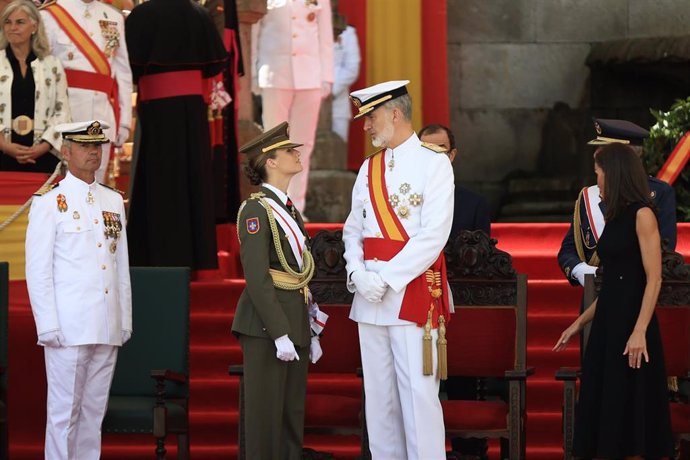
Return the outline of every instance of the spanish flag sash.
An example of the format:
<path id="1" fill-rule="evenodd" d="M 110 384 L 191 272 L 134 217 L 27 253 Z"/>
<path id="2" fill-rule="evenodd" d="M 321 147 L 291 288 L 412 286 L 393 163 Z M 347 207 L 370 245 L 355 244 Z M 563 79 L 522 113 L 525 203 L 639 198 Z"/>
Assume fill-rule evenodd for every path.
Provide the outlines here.
<path id="1" fill-rule="evenodd" d="M 385 151 L 380 151 L 369 158 L 368 181 L 370 198 L 378 224 L 384 238 L 364 238 L 364 260 L 375 260 L 385 261 L 390 260 L 401 251 L 410 238 L 391 205 L 388 198 L 385 177 Z M 439 317 L 443 316 L 443 321 L 448 322 L 450 309 L 448 304 L 447 285 L 447 278 L 444 255 L 442 251 L 435 262 L 423 273 L 408 284 L 403 299 L 399 315 L 400 319 L 411 321 L 423 327 L 430 318 L 432 328 L 438 327 Z"/>
<path id="2" fill-rule="evenodd" d="M 65 69 L 68 87 L 87 89 L 103 92 L 108 95 L 115 117 L 116 125 L 119 125 L 120 111 L 117 83 L 112 77 L 111 67 L 107 56 L 91 38 L 88 34 L 63 7 L 56 3 L 52 3 L 44 9 L 54 18 L 57 23 L 94 68 L 94 72 L 83 71 L 74 69 Z"/>

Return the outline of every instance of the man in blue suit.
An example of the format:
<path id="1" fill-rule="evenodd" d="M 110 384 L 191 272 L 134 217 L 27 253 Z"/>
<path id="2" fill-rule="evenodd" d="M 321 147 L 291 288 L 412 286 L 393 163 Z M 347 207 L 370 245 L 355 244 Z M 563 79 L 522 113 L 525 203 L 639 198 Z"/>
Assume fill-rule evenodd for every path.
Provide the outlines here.
<path id="1" fill-rule="evenodd" d="M 453 220 L 450 235 L 451 239 L 462 230 L 482 230 L 490 236 L 490 213 L 488 203 L 484 197 L 464 187 L 456 185 L 455 187 Z M 438 124 L 431 124 L 424 127 L 419 134 L 420 140 L 425 143 L 434 144 L 444 150 L 449 157 L 452 163 L 457 155 L 457 149 L 454 135 L 448 127 Z"/>
<path id="2" fill-rule="evenodd" d="M 584 285 L 585 274 L 595 273 L 600 261 L 596 252 L 598 240 L 602 233 L 605 225 L 603 208 L 598 185 L 582 188 L 575 205 L 573 221 L 563 240 L 558 256 L 558 262 L 567 279 L 573 286 Z M 661 237 L 667 249 L 675 250 L 677 236 L 676 223 L 676 207 L 675 192 L 669 184 L 650 176 L 648 179 L 652 197 L 655 202 Z M 594 124 L 597 137 L 588 143 L 592 145 L 601 145 L 618 142 L 628 144 L 641 150 L 642 141 L 649 135 L 648 131 L 631 122 L 623 120 L 595 119 Z"/>

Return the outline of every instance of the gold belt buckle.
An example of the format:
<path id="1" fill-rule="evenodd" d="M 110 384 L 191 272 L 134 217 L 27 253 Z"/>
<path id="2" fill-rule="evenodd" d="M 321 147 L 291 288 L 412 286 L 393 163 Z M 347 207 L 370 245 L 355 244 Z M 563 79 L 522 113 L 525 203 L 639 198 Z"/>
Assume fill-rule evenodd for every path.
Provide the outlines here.
<path id="1" fill-rule="evenodd" d="M 12 120 L 12 128 L 15 133 L 19 135 L 26 135 L 33 131 L 33 119 L 25 115 L 21 115 Z"/>

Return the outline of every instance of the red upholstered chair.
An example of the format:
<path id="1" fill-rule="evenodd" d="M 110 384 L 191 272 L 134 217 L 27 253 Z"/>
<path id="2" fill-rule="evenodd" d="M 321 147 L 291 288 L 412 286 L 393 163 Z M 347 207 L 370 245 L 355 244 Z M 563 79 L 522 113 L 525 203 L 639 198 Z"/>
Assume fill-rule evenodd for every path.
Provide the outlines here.
<path id="1" fill-rule="evenodd" d="M 679 253 L 663 252 L 663 282 L 656 309 L 656 314 L 661 331 L 665 363 L 667 374 L 680 382 L 690 382 L 690 266 L 684 264 L 683 258 Z M 556 373 L 556 379 L 564 382 L 563 424 L 564 440 L 564 460 L 572 460 L 572 445 L 574 430 L 574 413 L 577 389 L 576 384 L 580 375 L 579 369 L 561 368 Z M 670 405 L 672 430 L 678 446 L 677 458 L 682 459 L 690 458 L 690 406 L 687 395 L 679 395 L 672 399 Z M 597 294 L 601 279 L 587 274 L 585 286 L 585 305 L 591 304 Z"/>
<path id="2" fill-rule="evenodd" d="M 309 447 L 311 435 L 355 436 L 359 438 L 362 452 L 369 452 L 365 432 L 362 427 L 363 411 L 362 383 L 355 372 L 361 367 L 361 363 L 357 324 L 348 318 L 353 295 L 347 291 L 345 265 L 342 255 L 344 251 L 341 231 L 319 231 L 312 240 L 311 246 L 316 266 L 315 275 L 309 287 L 321 310 L 330 315 L 320 343 L 325 355 L 315 364 L 310 364 L 308 376 L 305 415 L 305 447 Z M 241 365 L 234 365 L 229 368 L 230 375 L 240 376 L 240 385 L 239 460 L 246 458 L 243 446 L 243 417 L 244 405 L 242 391 L 243 370 Z"/>
<path id="3" fill-rule="evenodd" d="M 449 281 L 453 294 L 456 311 L 447 327 L 448 353 L 448 375 L 464 377 L 489 377 L 503 379 L 509 383 L 508 402 L 497 400 L 443 400 L 442 404 L 447 435 L 453 437 L 502 438 L 508 440 L 509 452 L 503 452 L 501 458 L 525 459 L 526 391 L 526 380 L 535 370 L 526 366 L 527 292 L 527 276 L 514 271 L 510 255 L 495 248 L 496 242 L 481 231 L 464 231 L 449 242 L 445 250 Z"/>

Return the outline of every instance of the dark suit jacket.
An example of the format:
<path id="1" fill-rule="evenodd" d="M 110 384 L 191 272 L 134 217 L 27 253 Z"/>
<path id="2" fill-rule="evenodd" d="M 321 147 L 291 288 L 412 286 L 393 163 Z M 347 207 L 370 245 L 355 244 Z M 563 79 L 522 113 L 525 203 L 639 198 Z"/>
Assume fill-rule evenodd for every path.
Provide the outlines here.
<path id="1" fill-rule="evenodd" d="M 462 230 L 482 230 L 488 235 L 490 235 L 490 213 L 488 203 L 484 197 L 460 186 L 456 186 L 454 198 L 454 210 L 452 226 L 450 236 L 454 236 Z"/>
<path id="2" fill-rule="evenodd" d="M 677 237 L 676 218 L 676 202 L 674 189 L 667 183 L 652 177 L 648 178 L 650 190 L 656 206 L 656 213 L 659 225 L 660 237 L 667 242 L 667 249 L 675 250 Z M 578 287 L 579 283 L 572 273 L 572 269 L 581 262 L 576 250 L 572 221 L 570 226 L 563 240 L 558 255 L 558 263 L 571 285 Z M 584 236 L 592 233 L 587 215 L 584 199 L 581 199 L 580 211 L 581 231 Z M 596 249 L 596 244 L 590 249 L 585 248 L 585 256 L 589 260 Z"/>
<path id="3" fill-rule="evenodd" d="M 251 336 L 269 338 L 273 340 L 287 334 L 295 345 L 305 347 L 309 345 L 311 336 L 308 315 L 308 309 L 301 290 L 289 291 L 275 288 L 268 270 L 272 268 L 282 270 L 274 245 L 266 211 L 257 199 L 249 199 L 238 219 L 238 230 L 240 241 L 240 255 L 246 282 L 246 287 L 239 299 L 232 326 L 233 333 L 237 335 L 243 334 Z M 281 247 L 292 270 L 300 271 L 287 239 L 278 225 Z M 274 193 L 265 188 L 260 188 L 267 198 L 272 198 L 280 205 L 281 201 Z M 307 235 L 301 216 L 297 213 L 297 220 L 304 235 Z M 249 226 L 258 221 L 258 230 L 254 233 L 249 233 Z"/>

